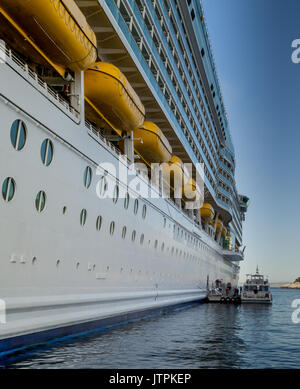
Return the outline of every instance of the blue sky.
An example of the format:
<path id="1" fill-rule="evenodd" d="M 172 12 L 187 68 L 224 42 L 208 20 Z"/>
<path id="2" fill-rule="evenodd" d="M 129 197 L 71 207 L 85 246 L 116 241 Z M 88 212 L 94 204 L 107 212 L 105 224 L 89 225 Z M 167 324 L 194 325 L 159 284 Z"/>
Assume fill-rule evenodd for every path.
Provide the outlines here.
<path id="1" fill-rule="evenodd" d="M 236 178 L 238 191 L 249 196 L 251 201 L 244 225 L 244 242 L 247 246 L 245 260 L 241 265 L 241 281 L 246 273 L 253 272 L 258 264 L 264 274 L 268 274 L 272 282 L 291 281 L 300 275 L 300 208 L 299 203 L 300 177 L 299 173 L 300 161 L 300 64 L 294 64 L 291 59 L 292 50 L 291 45 L 294 39 L 300 39 L 300 0 L 203 0 L 204 10 L 228 116 L 237 160 Z"/>

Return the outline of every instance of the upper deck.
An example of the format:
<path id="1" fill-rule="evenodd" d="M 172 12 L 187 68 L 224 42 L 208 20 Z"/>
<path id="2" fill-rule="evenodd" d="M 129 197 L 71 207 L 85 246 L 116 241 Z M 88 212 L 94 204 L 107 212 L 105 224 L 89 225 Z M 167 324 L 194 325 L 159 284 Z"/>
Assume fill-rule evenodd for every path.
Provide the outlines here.
<path id="1" fill-rule="evenodd" d="M 195 20 L 199 18 L 202 28 L 203 39 L 207 42 L 207 32 L 201 6 L 194 9 L 195 19 L 193 19 L 193 2 L 179 1 L 160 1 L 140 0 L 132 1 L 116 0 L 88 1 L 84 0 L 77 3 L 92 27 L 97 37 L 100 60 L 115 64 L 124 72 L 145 106 L 147 119 L 157 123 L 169 141 L 175 153 L 186 163 L 203 163 L 205 176 L 206 200 L 211 203 L 227 224 L 231 222 L 239 247 L 242 243 L 242 214 L 237 196 L 234 178 L 235 160 L 233 152 L 226 145 L 227 118 L 210 46 L 206 44 L 204 56 L 200 43 L 195 47 L 195 42 L 201 42 L 195 37 Z"/>
<path id="2" fill-rule="evenodd" d="M 236 253 L 234 260 L 242 259 L 240 248 L 242 244 L 242 220 L 245 210 L 241 208 L 236 189 L 234 176 L 235 168 L 235 160 L 233 150 L 226 142 L 227 132 L 227 119 L 208 36 L 202 8 L 197 2 L 169 0 L 160 1 L 152 0 L 103 0 L 95 1 L 82 0 L 76 2 L 96 37 L 99 60 L 115 65 L 126 77 L 131 86 L 145 107 L 145 118 L 158 126 L 172 148 L 173 154 L 179 157 L 183 163 L 190 163 L 194 166 L 193 179 L 198 168 L 201 176 L 204 172 L 205 193 L 204 200 L 212 205 L 215 211 L 215 223 L 211 226 L 217 239 L 216 229 L 218 217 L 222 220 L 223 225 L 229 228 L 228 249 Z M 84 108 L 77 103 L 85 98 L 81 83 L 72 83 L 44 74 L 39 85 L 51 85 L 72 89 L 69 93 L 71 110 L 79 111 L 79 120 L 84 120 Z M 108 142 L 116 143 L 120 139 L 106 127 L 101 133 Z M 203 165 L 203 170 L 199 167 L 199 163 Z"/>

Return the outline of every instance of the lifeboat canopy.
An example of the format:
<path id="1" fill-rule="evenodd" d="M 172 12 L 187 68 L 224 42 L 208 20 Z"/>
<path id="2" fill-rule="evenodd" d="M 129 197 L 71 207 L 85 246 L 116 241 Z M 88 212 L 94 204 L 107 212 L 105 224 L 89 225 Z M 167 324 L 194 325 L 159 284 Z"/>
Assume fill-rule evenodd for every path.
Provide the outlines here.
<path id="1" fill-rule="evenodd" d="M 92 109 L 91 106 L 94 105 L 101 113 L 105 118 L 107 122 L 111 123 L 113 128 L 127 132 L 133 131 L 143 124 L 145 117 L 145 109 L 138 96 L 123 73 L 115 66 L 111 64 L 102 62 L 96 62 L 85 71 L 85 96 L 87 103 L 87 117 L 89 117 L 89 113 Z"/>
<path id="2" fill-rule="evenodd" d="M 134 131 L 134 146 L 136 151 L 142 156 L 144 160 L 149 163 L 158 163 L 169 162 L 171 158 L 172 154 L 172 148 L 169 142 L 158 126 L 154 122 L 145 121 L 142 126 Z"/>

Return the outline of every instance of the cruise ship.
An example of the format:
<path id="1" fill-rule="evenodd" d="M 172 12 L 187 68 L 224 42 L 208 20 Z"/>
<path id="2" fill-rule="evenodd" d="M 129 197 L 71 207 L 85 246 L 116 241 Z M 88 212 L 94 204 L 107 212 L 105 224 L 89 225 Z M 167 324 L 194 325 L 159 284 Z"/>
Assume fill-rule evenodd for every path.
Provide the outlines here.
<path id="1" fill-rule="evenodd" d="M 1 117 L 0 164 L 0 236 L 0 351 L 2 355 L 32 345 L 62 337 L 71 336 L 203 301 L 209 286 L 217 280 L 237 286 L 240 262 L 244 259 L 242 227 L 249 201 L 248 197 L 238 193 L 235 181 L 235 153 L 202 6 L 199 0 L 0 0 L 0 113 Z"/>

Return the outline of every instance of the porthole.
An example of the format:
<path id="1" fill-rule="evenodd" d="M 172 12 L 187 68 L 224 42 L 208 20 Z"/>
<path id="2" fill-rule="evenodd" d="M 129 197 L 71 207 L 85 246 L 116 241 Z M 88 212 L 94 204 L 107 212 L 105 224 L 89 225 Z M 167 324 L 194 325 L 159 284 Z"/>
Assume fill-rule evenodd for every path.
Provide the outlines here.
<path id="1" fill-rule="evenodd" d="M 118 200 L 119 196 L 119 186 L 117 185 L 115 185 L 113 197 L 113 203 L 116 204 Z"/>
<path id="2" fill-rule="evenodd" d="M 140 244 L 142 245 L 144 242 L 144 234 L 142 234 L 140 238 Z"/>
<path id="3" fill-rule="evenodd" d="M 132 241 L 134 242 L 136 238 L 136 233 L 135 229 L 132 233 Z"/>
<path id="4" fill-rule="evenodd" d="M 145 219 L 146 217 L 147 212 L 147 208 L 146 205 L 143 205 L 142 218 Z"/>
<path id="5" fill-rule="evenodd" d="M 126 226 L 124 226 L 122 230 L 122 238 L 125 239 L 127 230 Z"/>
<path id="6" fill-rule="evenodd" d="M 15 150 L 19 151 L 22 150 L 26 142 L 26 127 L 23 121 L 19 120 L 15 120 L 12 125 L 10 135 L 12 144 Z"/>
<path id="7" fill-rule="evenodd" d="M 86 167 L 84 174 L 84 185 L 86 189 L 87 187 L 87 190 L 90 186 L 92 181 L 92 171 L 91 167 L 87 166 L 89 167 Z"/>
<path id="8" fill-rule="evenodd" d="M 115 222 L 112 221 L 110 225 L 110 235 L 113 235 L 114 234 L 115 226 Z"/>
<path id="9" fill-rule="evenodd" d="M 128 209 L 130 200 L 130 196 L 129 193 L 126 193 L 126 195 L 124 201 L 124 208 L 127 209 Z"/>
<path id="10" fill-rule="evenodd" d="M 49 139 L 45 139 L 42 144 L 41 149 L 41 157 L 42 161 L 45 166 L 49 166 L 51 164 L 53 157 L 53 145 L 51 140 Z"/>
<path id="11" fill-rule="evenodd" d="M 84 226 L 86 222 L 87 216 L 87 211 L 86 209 L 82 209 L 82 210 L 80 214 L 80 222 L 81 226 Z"/>
<path id="12" fill-rule="evenodd" d="M 35 204 L 37 211 L 41 213 L 44 209 L 46 204 L 46 195 L 44 191 L 40 191 L 37 195 L 36 197 Z"/>
<path id="13" fill-rule="evenodd" d="M 98 195 L 100 198 L 104 197 L 104 196 L 108 189 L 108 185 L 107 180 L 105 176 L 102 176 L 98 184 L 97 189 Z"/>
<path id="14" fill-rule="evenodd" d="M 136 215 L 138 211 L 139 204 L 138 199 L 135 199 L 134 206 L 134 214 Z"/>
<path id="15" fill-rule="evenodd" d="M 10 177 L 9 177 L 5 179 L 2 186 L 2 193 L 3 199 L 7 202 L 11 201 L 13 198 L 15 194 L 15 189 L 16 185 L 14 179 Z"/>
<path id="16" fill-rule="evenodd" d="M 102 217 L 100 216 L 98 216 L 96 222 L 96 227 L 97 231 L 100 231 L 102 224 Z"/>

